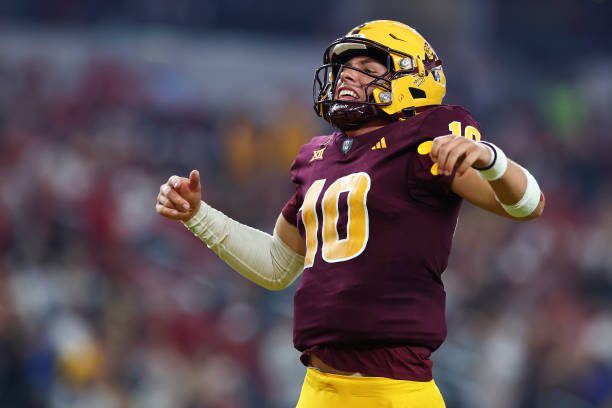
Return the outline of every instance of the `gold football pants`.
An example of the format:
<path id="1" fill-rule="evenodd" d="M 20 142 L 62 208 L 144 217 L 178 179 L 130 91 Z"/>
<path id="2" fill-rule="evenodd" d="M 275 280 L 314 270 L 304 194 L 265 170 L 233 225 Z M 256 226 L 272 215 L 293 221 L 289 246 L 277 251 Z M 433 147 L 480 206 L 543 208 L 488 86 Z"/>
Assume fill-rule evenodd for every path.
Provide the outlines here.
<path id="1" fill-rule="evenodd" d="M 308 368 L 298 403 L 296 408 L 437 408 L 444 408 L 445 404 L 439 389 L 433 380 L 426 382 L 419 382 L 378 377 L 369 377 L 347 376 L 325 373 L 313 368 Z"/>

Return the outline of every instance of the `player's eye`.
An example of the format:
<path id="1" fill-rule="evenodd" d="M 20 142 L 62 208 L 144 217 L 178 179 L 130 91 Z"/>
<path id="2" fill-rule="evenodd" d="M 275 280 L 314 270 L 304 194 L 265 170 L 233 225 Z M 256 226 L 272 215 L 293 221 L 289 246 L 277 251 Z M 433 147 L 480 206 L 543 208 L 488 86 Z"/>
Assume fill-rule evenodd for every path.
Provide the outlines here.
<path id="1" fill-rule="evenodd" d="M 374 76 L 378 76 L 383 75 L 383 74 L 379 68 L 375 67 L 368 66 L 364 66 L 362 69 L 364 72 L 370 75 Z"/>

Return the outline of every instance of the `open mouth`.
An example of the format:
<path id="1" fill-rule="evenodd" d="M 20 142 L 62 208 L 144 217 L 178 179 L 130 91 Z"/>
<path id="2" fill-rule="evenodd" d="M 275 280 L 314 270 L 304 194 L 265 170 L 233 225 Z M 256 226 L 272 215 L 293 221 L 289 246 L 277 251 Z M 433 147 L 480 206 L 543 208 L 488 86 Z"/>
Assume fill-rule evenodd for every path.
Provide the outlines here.
<path id="1" fill-rule="evenodd" d="M 354 101 L 359 99 L 359 98 L 358 94 L 354 91 L 347 88 L 342 88 L 344 89 L 341 89 L 338 95 L 338 99 L 341 100 L 347 100 Z"/>

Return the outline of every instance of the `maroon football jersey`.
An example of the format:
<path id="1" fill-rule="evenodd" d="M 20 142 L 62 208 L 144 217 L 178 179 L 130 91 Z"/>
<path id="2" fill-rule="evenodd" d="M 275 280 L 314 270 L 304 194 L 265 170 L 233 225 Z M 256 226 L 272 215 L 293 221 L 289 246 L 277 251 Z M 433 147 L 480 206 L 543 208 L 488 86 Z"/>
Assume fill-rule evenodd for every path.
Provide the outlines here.
<path id="1" fill-rule="evenodd" d="M 442 343 L 446 335 L 445 313 L 445 293 L 441 278 L 447 264 L 461 199 L 450 190 L 451 176 L 433 175 L 431 157 L 416 151 L 420 143 L 450 133 L 480 139 L 479 126 L 467 111 L 460 107 L 442 105 L 428 109 L 413 117 L 392 123 L 371 132 L 352 138 L 339 133 L 314 138 L 300 149 L 291 170 L 292 179 L 296 186 L 296 192 L 283 209 L 283 216 L 297 227 L 306 242 L 305 268 L 294 298 L 294 345 L 300 351 L 332 346 L 356 348 L 365 347 L 394 348 L 407 345 L 434 350 Z"/>

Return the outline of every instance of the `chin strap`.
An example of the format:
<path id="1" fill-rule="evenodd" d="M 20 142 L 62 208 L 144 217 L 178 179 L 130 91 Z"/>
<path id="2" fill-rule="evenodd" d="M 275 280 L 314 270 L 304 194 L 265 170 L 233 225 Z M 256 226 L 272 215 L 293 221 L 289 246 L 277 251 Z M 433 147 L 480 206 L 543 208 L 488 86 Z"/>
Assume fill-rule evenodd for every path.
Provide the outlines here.
<path id="1" fill-rule="evenodd" d="M 398 120 L 403 120 L 416 115 L 431 108 L 440 105 L 429 105 L 407 108 L 394 115 L 387 114 L 376 105 L 357 102 L 335 101 L 331 101 L 325 118 L 333 126 L 341 130 L 354 130 L 373 120 L 378 118 L 390 122 Z"/>
<path id="2" fill-rule="evenodd" d="M 334 101 L 330 103 L 330 105 L 326 117 L 329 123 L 341 130 L 351 130 L 356 129 L 373 120 L 374 119 L 380 118 L 391 121 L 394 120 L 392 118 L 374 105 L 356 102 Z"/>

